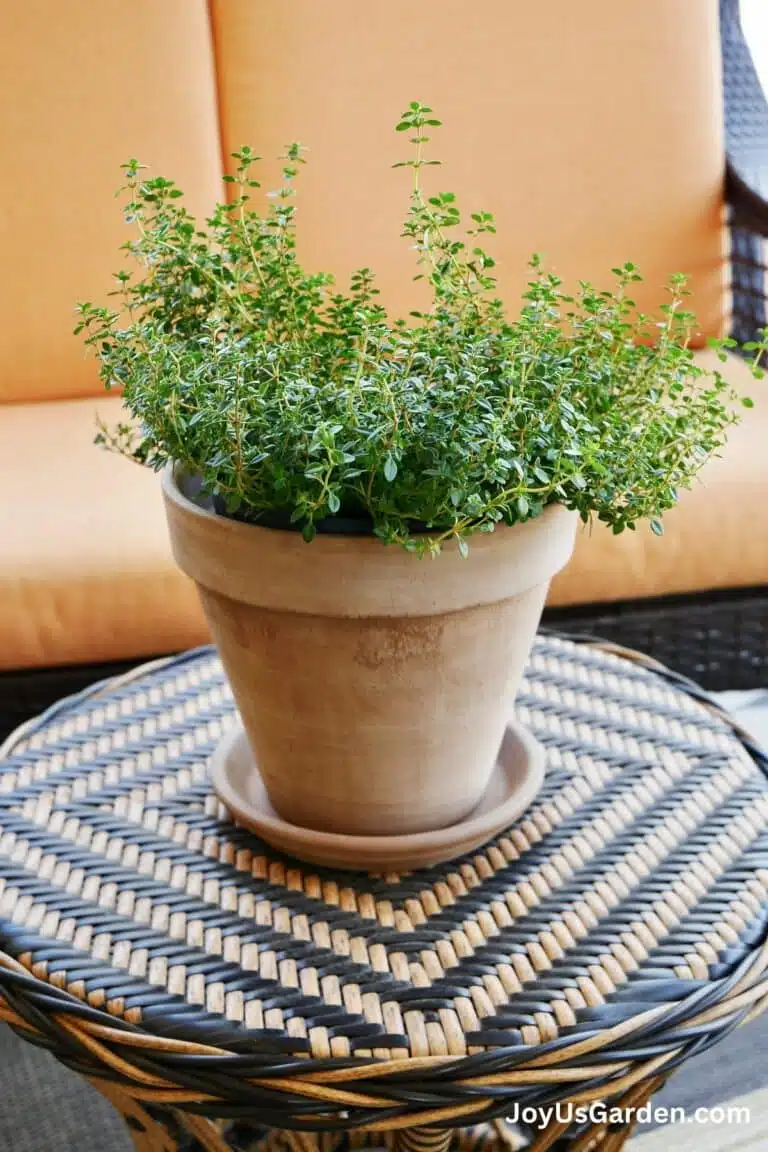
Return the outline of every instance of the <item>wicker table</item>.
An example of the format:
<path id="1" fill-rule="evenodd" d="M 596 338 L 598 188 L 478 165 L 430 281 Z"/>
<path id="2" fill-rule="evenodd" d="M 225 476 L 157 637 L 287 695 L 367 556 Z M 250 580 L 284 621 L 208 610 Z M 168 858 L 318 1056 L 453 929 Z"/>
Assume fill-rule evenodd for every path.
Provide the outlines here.
<path id="1" fill-rule="evenodd" d="M 332 1148 L 345 1132 L 348 1147 L 387 1142 L 412 1150 L 495 1140 L 514 1149 L 519 1135 L 503 1120 L 518 1107 L 614 1100 L 629 1108 L 643 1103 L 674 1068 L 768 1004 L 768 785 L 765 759 L 695 687 L 625 654 L 547 636 L 538 638 L 519 700 L 518 716 L 548 748 L 545 789 L 521 822 L 472 855 L 420 873 L 378 876 L 318 870 L 284 857 L 230 822 L 209 789 L 208 757 L 234 713 L 219 663 L 208 649 L 155 664 L 66 700 L 10 738 L 0 764 L 0 1019 L 86 1077 L 124 1112 L 138 1149 L 224 1148 Z M 533 1132 L 534 1148 L 619 1149 L 632 1127 L 631 1115 L 583 1120 L 561 1107 L 560 1116 Z"/>

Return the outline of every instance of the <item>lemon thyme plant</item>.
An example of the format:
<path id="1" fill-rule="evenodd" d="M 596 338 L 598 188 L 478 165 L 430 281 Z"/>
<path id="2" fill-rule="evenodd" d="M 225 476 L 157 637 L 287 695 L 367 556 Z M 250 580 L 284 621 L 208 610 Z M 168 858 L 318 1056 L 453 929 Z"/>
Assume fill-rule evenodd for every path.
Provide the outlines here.
<path id="1" fill-rule="evenodd" d="M 117 309 L 80 303 L 78 328 L 98 355 L 105 385 L 120 387 L 133 422 L 100 431 L 100 441 L 157 470 L 171 460 L 198 477 L 221 511 L 251 522 L 294 524 L 308 540 L 332 517 L 362 521 L 384 541 L 422 552 L 455 537 L 463 553 L 469 534 L 527 520 L 555 501 L 621 531 L 648 517 L 654 529 L 707 457 L 721 448 L 738 399 L 721 375 L 698 366 L 687 344 L 697 322 L 685 305 L 685 277 L 672 276 L 660 324 L 635 313 L 630 289 L 641 277 L 632 263 L 616 269 L 613 292 L 582 283 L 572 296 L 535 256 L 521 313 L 511 319 L 495 294 L 494 260 L 484 246 L 495 228 L 491 213 L 475 212 L 464 230 L 454 193 L 428 194 L 424 187 L 428 133 L 440 124 L 429 107 L 413 101 L 396 127 L 411 134 L 412 154 L 398 166 L 410 169 L 411 191 L 403 232 L 416 251 L 416 277 L 429 281 L 431 306 L 394 320 L 379 301 L 372 270 L 363 267 L 342 292 L 328 273 L 308 273 L 297 259 L 295 181 L 305 157 L 296 143 L 283 156 L 282 184 L 260 211 L 253 200 L 256 157 L 248 147 L 234 154 L 233 195 L 200 227 L 184 206 L 181 190 L 169 179 L 146 177 L 135 159 L 125 165 L 126 220 L 137 227 L 137 237 L 125 245 L 134 270 L 117 272 Z M 751 349 L 755 374 L 766 348 L 764 332 Z"/>

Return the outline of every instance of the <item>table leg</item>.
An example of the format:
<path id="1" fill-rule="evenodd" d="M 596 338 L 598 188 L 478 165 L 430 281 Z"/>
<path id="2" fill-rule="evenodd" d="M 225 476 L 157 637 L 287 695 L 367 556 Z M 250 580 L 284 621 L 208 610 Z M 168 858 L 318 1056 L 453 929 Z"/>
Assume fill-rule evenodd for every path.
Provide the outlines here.
<path id="1" fill-rule="evenodd" d="M 204 1152 L 230 1152 L 229 1147 L 214 1124 L 202 1117 L 170 1109 L 146 1105 L 110 1082 L 92 1079 L 91 1083 L 113 1106 L 122 1116 L 130 1132 L 136 1152 L 177 1152 L 193 1138 Z"/>
<path id="2" fill-rule="evenodd" d="M 413 1127 L 397 1130 L 394 1135 L 393 1152 L 447 1152 L 453 1135 L 453 1130 L 434 1127 Z"/>
<path id="3" fill-rule="evenodd" d="M 620 1128 L 613 1128 L 607 1125 L 595 1125 L 574 1141 L 564 1142 L 564 1152 L 617 1152 L 622 1151 L 637 1125 L 636 1113 L 632 1119 Z M 629 1110 L 642 1108 L 663 1085 L 667 1077 L 661 1075 L 636 1085 L 617 1100 L 611 1102 L 611 1106 Z"/>

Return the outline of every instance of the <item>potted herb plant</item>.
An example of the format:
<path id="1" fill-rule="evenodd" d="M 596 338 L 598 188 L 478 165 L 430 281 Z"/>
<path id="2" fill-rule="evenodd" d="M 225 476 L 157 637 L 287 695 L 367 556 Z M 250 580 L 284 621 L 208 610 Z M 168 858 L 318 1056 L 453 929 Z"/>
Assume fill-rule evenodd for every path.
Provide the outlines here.
<path id="1" fill-rule="evenodd" d="M 120 387 L 132 422 L 100 433 L 100 441 L 164 473 L 163 484 L 175 557 L 195 580 L 257 764 L 253 767 L 280 819 L 296 828 L 351 837 L 425 836 L 472 821 L 490 780 L 551 578 L 571 555 L 577 521 L 597 517 L 618 533 L 649 517 L 653 530 L 706 459 L 722 445 L 738 399 L 718 372 L 704 372 L 687 346 L 696 321 L 685 307 L 685 278 L 672 278 L 660 325 L 635 314 L 630 289 L 640 276 L 631 263 L 616 269 L 613 292 L 582 284 L 574 297 L 535 257 L 521 312 L 510 318 L 495 293 L 494 262 L 484 245 L 495 229 L 491 213 L 474 212 L 464 232 L 454 194 L 424 190 L 428 132 L 440 124 L 428 106 L 413 102 L 396 127 L 411 134 L 410 199 L 403 229 L 432 295 L 429 309 L 394 320 L 380 303 L 371 270 L 356 272 L 347 291 L 301 266 L 295 248 L 295 184 L 303 150 L 292 144 L 283 159 L 283 185 L 259 208 L 252 151 L 237 152 L 232 195 L 201 228 L 185 210 L 181 191 L 169 179 L 146 178 L 135 160 L 126 165 L 127 213 L 138 234 L 126 247 L 135 268 L 117 273 L 117 309 L 81 304 L 78 329 L 98 354 L 105 385 Z M 531 799 L 530 778 L 519 793 Z"/>

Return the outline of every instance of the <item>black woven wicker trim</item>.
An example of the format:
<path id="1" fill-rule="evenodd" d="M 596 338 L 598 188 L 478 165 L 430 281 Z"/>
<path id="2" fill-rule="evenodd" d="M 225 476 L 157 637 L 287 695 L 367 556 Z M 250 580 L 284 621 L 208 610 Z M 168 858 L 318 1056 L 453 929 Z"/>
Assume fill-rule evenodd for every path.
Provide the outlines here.
<path id="1" fill-rule="evenodd" d="M 766 305 L 768 264 L 766 257 L 764 238 L 768 236 L 768 104 L 742 29 L 739 0 L 720 0 L 721 34 L 724 79 L 727 162 L 726 167 L 726 197 L 730 207 L 732 324 L 733 333 L 740 342 L 754 339 L 758 330 L 764 328 L 768 320 Z"/>
<path id="2" fill-rule="evenodd" d="M 643 653 L 710 691 L 763 688 L 768 686 L 768 587 L 738 590 L 709 591 L 695 595 L 668 596 L 641 601 L 625 601 L 551 609 L 544 613 L 544 622 L 548 627 L 579 637 L 611 642 Z"/>
<path id="3" fill-rule="evenodd" d="M 752 198 L 755 204 L 762 200 L 763 211 L 758 211 L 758 224 L 766 225 L 765 205 L 768 200 L 768 102 L 742 27 L 740 5 L 739 0 L 720 0 L 721 39 L 724 79 L 726 143 L 729 172 L 735 192 Z"/>
<path id="4" fill-rule="evenodd" d="M 123 674 L 136 666 L 136 659 L 129 661 L 103 662 L 97 663 L 0 671 L 0 742 L 19 726 L 65 698 L 79 693 L 90 686 Z"/>

